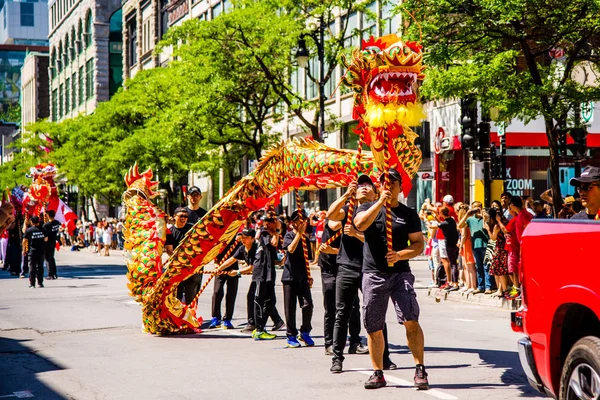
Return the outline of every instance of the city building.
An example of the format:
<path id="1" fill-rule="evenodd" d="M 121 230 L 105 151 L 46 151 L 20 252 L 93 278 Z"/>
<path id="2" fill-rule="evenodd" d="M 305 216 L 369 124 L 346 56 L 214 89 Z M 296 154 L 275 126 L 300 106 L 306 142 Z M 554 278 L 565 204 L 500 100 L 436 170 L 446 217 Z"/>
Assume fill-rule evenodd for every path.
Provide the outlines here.
<path id="1" fill-rule="evenodd" d="M 11 108 L 19 105 L 21 92 L 21 72 L 27 53 L 31 51 L 40 53 L 47 52 L 48 47 L 42 46 L 24 45 L 4 44 L 0 44 L 0 108 L 4 113 Z M 18 118 L 12 122 L 21 123 L 20 118 Z"/>
<path id="2" fill-rule="evenodd" d="M 49 100 L 49 76 L 48 78 L 49 57 L 48 53 L 29 52 L 26 56 L 21 72 L 21 127 L 24 132 L 28 124 L 33 123 L 41 119 L 48 118 L 50 113 Z"/>
<path id="3" fill-rule="evenodd" d="M 26 1 L 2 0 L 0 3 L 0 44 L 32 45 L 39 46 L 48 46 L 48 7 L 47 0 L 43 0 L 39 1 L 35 0 Z"/>
<path id="4" fill-rule="evenodd" d="M 58 121 L 68 118 L 72 118 L 82 113 L 89 114 L 96 108 L 99 102 L 106 101 L 118 90 L 122 82 L 122 30 L 121 3 L 117 0 L 104 1 L 86 0 L 77 2 L 73 0 L 50 0 L 49 5 L 50 83 L 51 103 L 50 112 L 52 121 Z"/>

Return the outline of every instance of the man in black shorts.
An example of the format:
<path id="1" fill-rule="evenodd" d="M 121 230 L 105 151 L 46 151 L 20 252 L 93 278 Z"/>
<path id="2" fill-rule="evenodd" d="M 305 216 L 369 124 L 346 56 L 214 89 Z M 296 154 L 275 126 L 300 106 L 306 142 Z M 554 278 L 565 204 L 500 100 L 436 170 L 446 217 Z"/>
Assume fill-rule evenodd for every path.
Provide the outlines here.
<path id="1" fill-rule="evenodd" d="M 38 287 L 43 288 L 43 278 L 44 274 L 43 261 L 45 246 L 48 239 L 46 231 L 40 226 L 40 221 L 39 217 L 34 215 L 30 219 L 32 226 L 26 230 L 23 240 L 24 255 L 27 254 L 29 258 L 30 268 L 29 274 L 30 288 L 35 288 L 36 277 L 38 283 Z"/>
<path id="2" fill-rule="evenodd" d="M 388 303 L 391 298 L 394 305 L 398 322 L 406 327 L 407 343 L 416 364 L 414 383 L 418 389 L 428 389 L 428 381 L 423 360 L 424 356 L 424 335 L 418 322 L 419 314 L 419 307 L 413 285 L 415 278 L 410 269 L 408 260 L 421 254 L 425 245 L 418 213 L 397 201 L 402 189 L 400 174 L 394 169 L 389 169 L 390 189 L 382 192 L 378 201 L 362 204 L 358 209 L 354 218 L 355 227 L 364 233 L 365 241 L 363 251 L 363 280 L 362 285 L 364 322 L 369 338 L 369 349 L 374 372 L 365 385 L 366 390 L 384 387 L 386 383 L 383 373 L 384 336 L 383 331 Z M 392 251 L 387 251 L 386 224 L 386 206 L 391 207 L 392 229 Z"/>

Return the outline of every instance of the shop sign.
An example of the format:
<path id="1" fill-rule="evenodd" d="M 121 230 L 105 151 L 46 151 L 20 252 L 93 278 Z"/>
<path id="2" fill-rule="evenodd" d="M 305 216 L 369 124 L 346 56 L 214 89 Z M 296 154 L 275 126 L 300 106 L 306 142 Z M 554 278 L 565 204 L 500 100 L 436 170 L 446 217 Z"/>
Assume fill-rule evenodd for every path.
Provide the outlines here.
<path id="1" fill-rule="evenodd" d="M 585 102 L 581 103 L 581 117 L 584 123 L 586 124 L 590 124 L 593 122 L 594 104 L 592 101 L 588 101 L 590 102 Z"/>
<path id="2" fill-rule="evenodd" d="M 522 196 L 526 193 L 524 191 L 531 192 L 535 189 L 532 179 L 512 179 L 510 174 L 511 168 L 506 168 L 505 190 L 509 192 L 514 196 Z"/>
<path id="3" fill-rule="evenodd" d="M 434 172 L 430 171 L 426 171 L 424 172 L 418 172 L 419 178 L 424 181 L 432 181 L 435 179 L 435 175 Z"/>

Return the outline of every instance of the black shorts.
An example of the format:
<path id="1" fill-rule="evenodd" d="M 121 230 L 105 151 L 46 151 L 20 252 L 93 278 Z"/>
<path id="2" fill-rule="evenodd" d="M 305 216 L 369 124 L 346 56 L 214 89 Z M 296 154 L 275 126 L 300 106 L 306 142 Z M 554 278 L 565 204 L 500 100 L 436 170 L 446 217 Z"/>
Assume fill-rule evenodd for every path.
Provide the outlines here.
<path id="1" fill-rule="evenodd" d="M 376 332 L 384 328 L 386 314 L 389 301 L 391 299 L 394 306 L 398 322 L 402 324 L 406 321 L 418 321 L 420 310 L 414 289 L 415 276 L 410 272 L 404 272 L 402 273 L 364 273 L 362 282 L 364 326 L 368 333 Z"/>

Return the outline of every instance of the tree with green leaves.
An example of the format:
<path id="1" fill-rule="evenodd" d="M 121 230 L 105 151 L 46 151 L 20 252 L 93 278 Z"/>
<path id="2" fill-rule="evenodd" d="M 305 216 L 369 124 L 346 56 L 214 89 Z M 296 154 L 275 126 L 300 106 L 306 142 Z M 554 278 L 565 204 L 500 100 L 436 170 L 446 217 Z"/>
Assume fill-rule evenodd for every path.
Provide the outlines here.
<path id="1" fill-rule="evenodd" d="M 421 93 L 430 100 L 440 99 L 473 97 L 480 101 L 483 110 L 497 109 L 499 114 L 493 118 L 502 123 L 518 118 L 526 122 L 543 117 L 550 151 L 550 171 L 555 209 L 560 209 L 562 202 L 559 183 L 559 130 L 582 124 L 577 119 L 576 108 L 583 102 L 600 100 L 598 75 L 600 58 L 600 4 L 593 0 L 520 0 L 507 2 L 483 0 L 406 0 L 398 8 L 410 22 L 410 13 L 419 24 L 410 24 L 405 35 L 413 40 L 422 39 L 426 54 L 427 74 Z M 549 56 L 563 51 L 565 56 L 555 59 Z"/>

